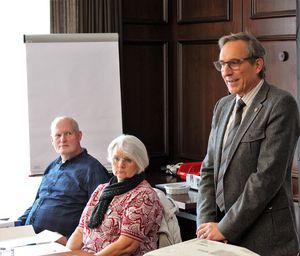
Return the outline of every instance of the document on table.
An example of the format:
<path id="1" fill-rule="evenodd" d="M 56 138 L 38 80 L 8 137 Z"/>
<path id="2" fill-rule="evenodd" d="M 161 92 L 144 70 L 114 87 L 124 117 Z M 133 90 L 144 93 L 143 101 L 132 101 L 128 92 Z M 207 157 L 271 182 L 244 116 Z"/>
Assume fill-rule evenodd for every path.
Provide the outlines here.
<path id="1" fill-rule="evenodd" d="M 28 225 L 29 226 L 24 226 L 5 228 L 0 228 L 0 247 L 2 251 L 13 251 L 15 256 L 29 256 L 42 255 L 60 252 L 71 251 L 60 244 L 54 242 L 63 236 L 61 234 L 47 230 L 45 230 L 38 234 L 35 234 L 32 226 Z"/>
<path id="2" fill-rule="evenodd" d="M 166 247 L 161 248 L 144 254 L 144 256 L 195 256 L 193 255 L 202 256 L 213 256 L 211 255 L 218 256 L 259 256 L 259 255 L 243 247 L 236 246 L 219 242 L 196 238 L 196 239 L 189 240 L 184 242 L 173 245 Z"/>
<path id="3" fill-rule="evenodd" d="M 49 242 L 51 243 L 39 244 L 35 245 L 18 247 L 13 249 L 14 253 L 14 256 L 37 256 L 51 254 L 55 253 L 71 251 L 69 249 L 62 245 L 54 242 Z"/>
<path id="4" fill-rule="evenodd" d="M 15 226 L 15 221 L 7 220 L 1 220 L 0 218 L 0 228 L 4 228 L 11 227 Z"/>
<path id="5" fill-rule="evenodd" d="M 32 226 L 30 225 L 26 225 L 28 226 L 21 226 L 13 227 L 1 228 L 0 231 L 0 244 L 1 244 L 6 241 L 21 238 L 30 237 L 36 235 Z M 1 246 L 2 248 L 2 245 Z"/>

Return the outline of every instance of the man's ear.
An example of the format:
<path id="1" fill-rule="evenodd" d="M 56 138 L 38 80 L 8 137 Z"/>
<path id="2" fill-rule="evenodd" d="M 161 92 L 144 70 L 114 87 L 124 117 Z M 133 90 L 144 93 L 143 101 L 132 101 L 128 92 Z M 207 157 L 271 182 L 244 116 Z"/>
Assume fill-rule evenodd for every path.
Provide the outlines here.
<path id="1" fill-rule="evenodd" d="M 53 146 L 54 141 L 53 137 L 50 133 L 50 139 Z"/>
<path id="2" fill-rule="evenodd" d="M 82 138 L 82 131 L 78 131 L 78 136 L 80 142 Z"/>
<path id="3" fill-rule="evenodd" d="M 263 68 L 264 64 L 264 60 L 261 58 L 257 58 L 255 62 L 256 68 L 257 75 Z"/>

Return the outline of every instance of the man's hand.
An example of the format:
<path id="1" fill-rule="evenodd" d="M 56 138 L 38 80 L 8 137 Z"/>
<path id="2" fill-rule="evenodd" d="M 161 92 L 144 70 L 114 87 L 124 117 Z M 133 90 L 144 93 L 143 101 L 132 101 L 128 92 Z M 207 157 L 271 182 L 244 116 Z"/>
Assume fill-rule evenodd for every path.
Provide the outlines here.
<path id="1" fill-rule="evenodd" d="M 205 223 L 200 225 L 197 229 L 196 234 L 198 238 L 202 238 L 204 239 L 217 241 L 221 241 L 225 240 L 225 238 L 219 230 L 217 224 L 218 226 L 218 223 L 208 222 L 210 223 Z"/>

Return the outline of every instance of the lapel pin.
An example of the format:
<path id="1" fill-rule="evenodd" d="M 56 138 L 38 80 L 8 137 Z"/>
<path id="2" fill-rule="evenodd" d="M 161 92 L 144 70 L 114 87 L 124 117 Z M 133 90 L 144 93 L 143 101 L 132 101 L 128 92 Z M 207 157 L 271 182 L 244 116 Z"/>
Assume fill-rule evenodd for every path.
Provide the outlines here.
<path id="1" fill-rule="evenodd" d="M 256 107 L 254 110 L 254 112 L 257 112 L 258 108 Z"/>

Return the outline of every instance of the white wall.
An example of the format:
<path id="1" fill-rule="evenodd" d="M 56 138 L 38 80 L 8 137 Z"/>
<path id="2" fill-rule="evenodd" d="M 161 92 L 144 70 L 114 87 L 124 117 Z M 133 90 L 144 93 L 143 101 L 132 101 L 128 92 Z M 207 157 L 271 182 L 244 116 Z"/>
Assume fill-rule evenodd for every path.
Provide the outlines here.
<path id="1" fill-rule="evenodd" d="M 0 48 L 0 116 L 1 120 L 0 129 L 0 140 L 1 144 L 0 151 L 0 218 L 5 216 L 16 217 L 20 215 L 33 201 L 40 178 L 29 178 L 29 149 L 27 99 L 27 87 L 25 46 L 23 39 L 23 34 L 45 34 L 50 33 L 50 0 L 15 0 L 13 1 L 0 1 L 0 31 L 1 35 Z M 49 141 L 49 147 L 51 147 L 50 140 Z"/>

